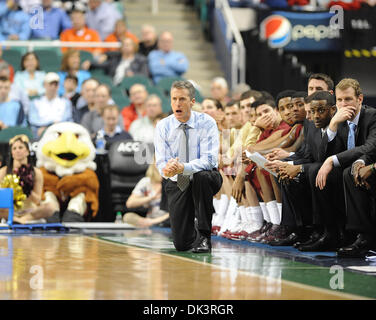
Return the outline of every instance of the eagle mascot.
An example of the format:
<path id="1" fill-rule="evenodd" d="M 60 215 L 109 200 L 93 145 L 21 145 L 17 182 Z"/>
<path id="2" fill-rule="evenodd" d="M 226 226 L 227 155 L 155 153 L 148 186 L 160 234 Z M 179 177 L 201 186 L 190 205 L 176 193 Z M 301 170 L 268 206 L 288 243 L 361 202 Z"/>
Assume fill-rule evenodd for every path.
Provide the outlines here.
<path id="1" fill-rule="evenodd" d="M 56 208 L 54 215 L 46 220 L 50 223 L 59 222 L 79 222 L 90 221 L 97 213 L 99 205 L 98 201 L 99 183 L 96 173 L 95 152 L 95 148 L 88 132 L 84 127 L 78 124 L 70 122 L 62 122 L 50 126 L 44 133 L 38 144 L 36 155 L 37 159 L 37 165 L 43 173 L 44 181 L 44 186 L 43 188 L 45 201 L 51 202 Z"/>

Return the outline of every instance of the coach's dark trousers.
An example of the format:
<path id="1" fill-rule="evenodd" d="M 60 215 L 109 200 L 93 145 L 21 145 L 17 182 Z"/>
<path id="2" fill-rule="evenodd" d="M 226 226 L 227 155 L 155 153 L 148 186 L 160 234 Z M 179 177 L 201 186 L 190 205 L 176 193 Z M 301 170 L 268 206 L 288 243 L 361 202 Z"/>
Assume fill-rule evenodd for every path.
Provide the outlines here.
<path id="1" fill-rule="evenodd" d="M 368 181 L 372 189 L 368 190 L 362 187 L 357 187 L 354 182 L 354 178 L 351 172 L 351 168 L 344 169 L 344 175 L 343 173 L 345 190 L 346 210 L 347 218 L 346 229 L 355 231 L 358 233 L 375 234 L 376 222 L 376 194 L 375 190 L 376 186 L 376 179 L 375 175 L 370 176 Z"/>
<path id="2" fill-rule="evenodd" d="M 202 171 L 195 173 L 187 189 L 183 192 L 177 187 L 177 183 L 168 179 L 165 188 L 167 195 L 170 218 L 172 236 L 175 247 L 178 251 L 185 251 L 191 249 L 196 239 L 197 235 L 194 223 L 195 216 L 198 222 L 198 230 L 202 236 L 210 237 L 212 224 L 211 223 L 214 211 L 213 202 L 213 196 L 220 190 L 222 183 L 222 178 L 220 174 L 216 169 L 212 171 Z"/>

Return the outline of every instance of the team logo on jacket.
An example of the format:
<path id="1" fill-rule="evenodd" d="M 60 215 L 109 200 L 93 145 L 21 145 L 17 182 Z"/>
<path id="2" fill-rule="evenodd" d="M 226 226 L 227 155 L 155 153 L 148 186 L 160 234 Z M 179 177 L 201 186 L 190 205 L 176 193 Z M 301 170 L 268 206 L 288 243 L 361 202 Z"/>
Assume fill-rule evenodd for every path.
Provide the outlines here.
<path id="1" fill-rule="evenodd" d="M 282 16 L 278 15 L 272 15 L 262 20 L 260 27 L 260 33 L 261 39 L 268 40 L 269 46 L 275 48 L 280 48 L 285 46 L 289 43 L 291 39 L 292 27 L 290 21 L 286 18 Z"/>

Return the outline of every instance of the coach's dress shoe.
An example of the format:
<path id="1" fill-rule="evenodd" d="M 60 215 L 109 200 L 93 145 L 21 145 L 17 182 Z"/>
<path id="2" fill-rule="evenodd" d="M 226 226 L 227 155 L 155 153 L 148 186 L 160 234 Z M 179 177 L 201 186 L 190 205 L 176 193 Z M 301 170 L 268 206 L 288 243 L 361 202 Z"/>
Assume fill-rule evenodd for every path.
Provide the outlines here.
<path id="1" fill-rule="evenodd" d="M 305 246 L 310 245 L 314 243 L 320 239 L 322 235 L 318 231 L 314 231 L 309 237 L 309 239 L 307 241 L 303 242 L 298 241 L 292 245 L 296 248 L 299 249 L 300 246 Z"/>
<path id="2" fill-rule="evenodd" d="M 211 239 L 207 237 L 200 235 L 199 239 L 198 244 L 193 246 L 193 247 L 190 251 L 193 253 L 210 253 L 211 251 Z"/>
<path id="3" fill-rule="evenodd" d="M 337 249 L 338 245 L 338 241 L 333 234 L 327 233 L 326 233 L 316 241 L 311 244 L 298 246 L 298 250 L 301 251 L 307 252 L 328 251 L 333 251 Z"/>
<path id="4" fill-rule="evenodd" d="M 270 244 L 272 246 L 291 246 L 299 240 L 300 238 L 298 234 L 294 232 L 293 232 L 288 235 L 288 236 L 284 238 L 276 239 L 268 244 Z"/>
<path id="5" fill-rule="evenodd" d="M 356 241 L 354 243 L 349 246 L 338 249 L 337 254 L 338 257 L 347 258 L 363 258 L 370 249 L 374 249 L 374 241 L 371 241 L 361 234 L 359 234 Z"/>

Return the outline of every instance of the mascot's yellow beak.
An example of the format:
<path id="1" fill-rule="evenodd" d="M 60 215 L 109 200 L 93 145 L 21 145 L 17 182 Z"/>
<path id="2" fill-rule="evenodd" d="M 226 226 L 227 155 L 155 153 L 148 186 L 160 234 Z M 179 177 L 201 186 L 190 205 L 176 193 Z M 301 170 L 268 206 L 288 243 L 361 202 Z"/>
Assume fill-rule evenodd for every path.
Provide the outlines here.
<path id="1" fill-rule="evenodd" d="M 75 165 L 78 161 L 86 158 L 90 154 L 90 150 L 88 146 L 84 143 L 78 140 L 77 135 L 70 131 L 66 131 L 59 134 L 57 139 L 48 142 L 42 147 L 42 151 L 44 155 L 53 159 L 57 163 L 62 166 L 67 167 L 71 167 Z"/>

